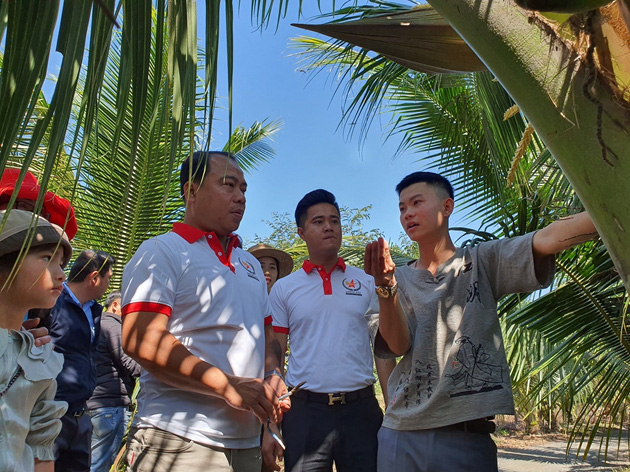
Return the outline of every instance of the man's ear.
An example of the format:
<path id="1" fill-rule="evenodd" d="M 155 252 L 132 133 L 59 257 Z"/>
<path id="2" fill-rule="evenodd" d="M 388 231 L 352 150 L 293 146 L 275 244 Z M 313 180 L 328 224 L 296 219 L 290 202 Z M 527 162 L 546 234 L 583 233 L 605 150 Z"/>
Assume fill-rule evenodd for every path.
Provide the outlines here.
<path id="1" fill-rule="evenodd" d="M 90 273 L 87 278 L 90 282 L 91 285 L 95 285 L 99 276 L 99 274 L 97 270 L 95 270 Z"/>
<path id="2" fill-rule="evenodd" d="M 111 312 L 115 314 L 121 314 L 120 300 L 114 300 L 116 301 L 112 302 L 111 308 Z"/>
<path id="3" fill-rule="evenodd" d="M 199 185 L 194 182 L 189 181 L 184 184 L 183 191 L 183 197 L 185 202 L 188 203 L 194 200 L 198 186 Z"/>
<path id="4" fill-rule="evenodd" d="M 297 228 L 297 233 L 299 237 L 303 240 L 304 240 L 303 234 L 304 232 L 302 228 L 300 227 Z"/>
<path id="5" fill-rule="evenodd" d="M 453 213 L 454 209 L 454 200 L 451 198 L 446 198 L 448 199 L 444 200 L 443 206 L 444 216 L 448 218 Z"/>

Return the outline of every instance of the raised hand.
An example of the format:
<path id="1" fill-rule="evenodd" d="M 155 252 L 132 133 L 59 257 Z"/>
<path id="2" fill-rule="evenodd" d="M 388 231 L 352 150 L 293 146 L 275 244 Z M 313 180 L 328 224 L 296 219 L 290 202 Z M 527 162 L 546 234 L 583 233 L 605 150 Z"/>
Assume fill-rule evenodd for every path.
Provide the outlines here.
<path id="1" fill-rule="evenodd" d="M 381 237 L 378 240 L 366 245 L 364 260 L 364 269 L 366 273 L 373 276 L 377 286 L 391 286 L 395 284 L 395 280 L 394 275 L 395 265 L 391 257 L 389 245 L 385 239 Z"/>

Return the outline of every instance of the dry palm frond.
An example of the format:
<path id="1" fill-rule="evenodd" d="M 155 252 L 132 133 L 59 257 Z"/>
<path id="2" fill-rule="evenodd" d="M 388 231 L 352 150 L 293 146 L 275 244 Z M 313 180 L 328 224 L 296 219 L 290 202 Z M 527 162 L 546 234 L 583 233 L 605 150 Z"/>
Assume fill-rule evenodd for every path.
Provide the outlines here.
<path id="1" fill-rule="evenodd" d="M 506 110 L 504 114 L 503 120 L 505 121 L 514 116 L 520 112 L 520 108 L 515 104 Z"/>
<path id="2" fill-rule="evenodd" d="M 518 166 L 522 158 L 525 154 L 526 150 L 529 145 L 531 141 L 534 130 L 531 124 L 528 123 L 524 131 L 520 141 L 517 147 L 507 179 L 507 186 L 510 187 L 513 183 Z"/>

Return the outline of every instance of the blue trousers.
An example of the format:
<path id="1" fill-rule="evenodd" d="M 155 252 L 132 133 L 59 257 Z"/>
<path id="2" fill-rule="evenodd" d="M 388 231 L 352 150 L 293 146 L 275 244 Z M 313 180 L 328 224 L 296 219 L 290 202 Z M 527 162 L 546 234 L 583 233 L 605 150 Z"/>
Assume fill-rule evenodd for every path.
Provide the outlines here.
<path id="1" fill-rule="evenodd" d="M 91 448 L 91 472 L 109 472 L 110 469 L 121 446 L 122 442 L 130 417 L 130 411 L 125 407 L 120 406 L 118 407 L 106 407 L 90 410 L 89 413 L 92 425 Z"/>
<path id="2" fill-rule="evenodd" d="M 61 417 L 62 426 L 61 431 L 54 443 L 55 465 L 55 472 L 88 472 L 90 469 L 90 442 L 92 426 L 89 415 L 86 414 L 84 407 L 75 408 L 71 407 L 65 415 Z"/>
<path id="3" fill-rule="evenodd" d="M 377 468 L 378 472 L 462 472 L 466 471 L 475 472 L 497 472 L 497 448 L 489 433 L 478 433 L 435 429 L 400 431 L 382 427 L 378 434 L 378 451 Z"/>

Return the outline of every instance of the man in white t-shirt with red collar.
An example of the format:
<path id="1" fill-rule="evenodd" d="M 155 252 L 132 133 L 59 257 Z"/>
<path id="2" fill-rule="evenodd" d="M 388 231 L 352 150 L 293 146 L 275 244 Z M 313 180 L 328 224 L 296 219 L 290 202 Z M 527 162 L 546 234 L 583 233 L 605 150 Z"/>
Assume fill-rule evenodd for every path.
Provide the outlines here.
<path id="1" fill-rule="evenodd" d="M 255 257 L 242 249 L 238 236 L 234 234 L 244 214 L 246 183 L 242 171 L 232 155 L 216 152 L 197 152 L 181 166 L 181 192 L 187 207 L 183 223 L 176 223 L 172 231 L 144 242 L 125 268 L 123 279 L 123 348 L 143 367 L 138 411 L 128 440 L 127 457 L 130 471 L 218 471 L 259 472 L 261 467 L 259 442 L 260 424 L 270 418 L 275 423 L 281 418 L 278 396 L 287 391 L 281 377 L 279 345 L 273 334 L 265 278 Z"/>
<path id="2" fill-rule="evenodd" d="M 382 421 L 382 412 L 374 395 L 371 345 L 366 314 L 375 291 L 373 278 L 360 269 L 346 265 L 338 255 L 342 240 L 339 208 L 334 195 L 320 188 L 309 193 L 298 203 L 295 214 L 299 235 L 308 247 L 309 257 L 301 269 L 277 281 L 270 294 L 274 328 L 284 353 L 290 337 L 291 347 L 286 381 L 291 387 L 305 382 L 303 389 L 293 393 L 291 410 L 285 414 L 282 426 L 285 445 L 284 462 L 286 472 L 331 471 L 334 461 L 338 470 L 367 472 L 376 470 L 376 435 Z M 267 465 L 278 470 L 274 460 L 284 452 L 266 433 L 263 443 L 263 455 Z"/>

